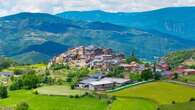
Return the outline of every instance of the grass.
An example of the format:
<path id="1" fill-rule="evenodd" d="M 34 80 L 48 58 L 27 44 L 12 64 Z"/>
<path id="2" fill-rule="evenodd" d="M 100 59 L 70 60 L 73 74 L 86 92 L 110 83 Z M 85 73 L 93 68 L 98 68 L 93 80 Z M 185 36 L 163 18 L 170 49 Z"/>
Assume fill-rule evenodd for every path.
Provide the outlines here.
<path id="1" fill-rule="evenodd" d="M 157 102 L 159 104 L 170 104 L 173 102 L 171 101 L 180 102 L 187 102 L 191 97 L 195 97 L 195 89 L 193 88 L 188 87 L 181 85 L 174 84 L 166 82 L 153 82 L 145 84 L 137 86 L 136 86 L 126 89 L 116 92 L 110 93 L 113 95 L 119 97 L 141 97 L 153 100 Z"/>
<path id="2" fill-rule="evenodd" d="M 111 108 L 110 106 L 110 110 L 128 110 L 126 109 L 131 110 L 156 110 L 157 106 L 154 102 L 144 99 L 138 98 L 118 98 L 117 100 L 113 102 Z"/>
<path id="3" fill-rule="evenodd" d="M 179 85 L 166 82 L 162 82 L 158 81 L 160 82 L 152 82 L 145 84 L 140 85 L 131 87 L 120 91 L 110 93 L 108 94 L 113 95 L 117 98 L 112 104 L 108 105 L 105 100 L 101 100 L 91 97 L 74 98 L 70 98 L 65 96 L 56 96 L 40 95 L 36 95 L 32 94 L 32 91 L 22 90 L 16 91 L 12 91 L 9 93 L 9 97 L 6 99 L 0 99 L 0 106 L 4 107 L 13 108 L 19 103 L 22 102 L 26 102 L 30 105 L 30 110 L 156 110 L 158 105 L 160 108 L 160 110 L 194 110 L 195 102 L 189 102 L 190 97 L 195 97 L 195 89 L 193 88 L 187 87 L 183 85 Z M 36 89 L 42 94 L 59 95 L 71 95 L 75 94 L 84 93 L 84 91 L 76 90 L 71 90 L 66 86 L 47 86 Z M 173 100 L 177 103 L 175 104 L 171 104 Z"/>
<path id="4" fill-rule="evenodd" d="M 195 110 L 195 102 L 189 102 L 185 103 L 181 103 L 168 105 L 164 105 L 160 107 L 160 110 Z"/>
<path id="5" fill-rule="evenodd" d="M 191 83 L 195 83 L 195 75 L 189 75 L 187 76 L 182 76 L 181 75 L 180 80 L 186 81 L 185 80 L 187 80 L 187 82 Z"/>
<path id="6" fill-rule="evenodd" d="M 87 91 L 81 90 L 75 90 L 77 89 L 73 90 L 69 88 L 71 87 L 65 85 L 63 86 L 59 86 L 55 85 L 53 86 L 44 86 L 37 89 L 35 90 L 37 90 L 39 94 L 46 95 L 62 95 L 66 96 L 73 95 L 82 95 Z"/>
<path id="7" fill-rule="evenodd" d="M 45 64 L 34 64 L 30 65 L 18 66 L 17 66 L 6 68 L 8 69 L 1 70 L 4 71 L 14 72 L 14 70 L 19 69 L 19 70 L 32 69 L 37 70 L 41 70 L 45 69 L 47 65 Z"/>
<path id="8" fill-rule="evenodd" d="M 32 94 L 32 91 L 22 90 L 18 90 L 20 91 L 14 91 L 10 92 L 9 98 L 4 99 L 0 99 L 0 106 L 4 106 L 14 108 L 16 105 L 17 104 L 21 102 L 26 102 L 29 104 L 30 108 L 30 110 L 106 110 L 107 108 L 107 103 L 104 101 L 99 100 L 95 98 L 89 97 L 77 98 L 79 99 L 66 97 L 58 96 L 48 96 L 36 95 Z"/>

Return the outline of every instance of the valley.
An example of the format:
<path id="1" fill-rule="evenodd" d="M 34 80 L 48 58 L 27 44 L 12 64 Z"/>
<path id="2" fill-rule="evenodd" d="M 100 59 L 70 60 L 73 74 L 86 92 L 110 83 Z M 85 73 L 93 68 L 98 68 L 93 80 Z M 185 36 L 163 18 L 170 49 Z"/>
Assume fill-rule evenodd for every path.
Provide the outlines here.
<path id="1" fill-rule="evenodd" d="M 184 110 L 184 108 L 188 108 L 188 110 L 193 110 L 195 94 L 195 88 L 187 84 L 194 84 L 194 74 L 189 75 L 184 73 L 179 73 L 175 72 L 175 68 L 169 68 L 165 66 L 167 62 L 172 61 L 172 56 L 168 55 L 160 59 L 164 60 L 167 58 L 165 62 L 160 61 L 155 65 L 152 63 L 145 63 L 132 54 L 129 58 L 122 60 L 126 60 L 126 65 L 131 65 L 134 67 L 128 68 L 118 68 L 119 64 L 111 65 L 107 66 L 89 67 L 82 62 L 79 68 L 80 60 L 84 60 L 85 56 L 83 55 L 89 55 L 90 51 L 93 58 L 93 54 L 108 54 L 115 56 L 118 54 L 110 53 L 111 49 L 92 47 L 91 48 L 87 47 L 80 47 L 72 48 L 65 53 L 63 53 L 51 60 L 54 63 L 42 64 L 24 65 L 18 64 L 8 58 L 1 58 L 5 60 L 1 65 L 5 65 L 8 60 L 10 65 L 1 69 L 0 76 L 1 80 L 8 88 L 8 94 L 7 98 L 0 99 L 0 109 L 4 110 L 5 109 L 15 110 L 20 103 L 26 103 L 30 110 L 44 110 L 42 109 L 51 110 L 55 109 L 58 110 L 75 110 L 79 109 L 86 110 L 132 110 Z M 174 57 L 178 57 L 174 61 L 180 60 L 181 52 L 174 53 Z M 127 81 L 127 78 L 130 82 L 119 85 L 120 81 Z M 71 56 L 73 59 L 65 59 L 66 54 Z M 115 85 L 111 86 L 109 81 L 114 81 Z M 186 84 L 179 83 L 174 83 L 174 81 L 185 82 Z M 75 60 L 73 55 L 77 53 L 77 58 Z M 138 69 L 144 65 L 145 70 Z M 163 74 L 169 70 L 171 74 Z M 113 59 L 103 59 L 107 62 Z M 178 65 L 183 65 L 183 62 L 179 62 Z M 184 80 L 180 78 L 185 78 L 189 81 Z M 90 89 L 93 85 L 95 89 Z M 193 52 L 193 50 L 187 52 L 189 53 Z M 113 68 L 109 70 L 104 68 Z M 99 53 L 94 53 L 98 50 Z M 89 82 L 85 83 L 86 79 Z M 99 62 L 99 64 L 105 64 L 100 62 Z M 187 65 L 189 69 L 191 66 Z M 64 59 L 61 59 L 62 55 Z M 75 62 L 73 64 L 69 62 Z M 178 73 L 178 76 L 174 75 Z M 182 61 L 188 60 L 186 59 Z"/>
<path id="2" fill-rule="evenodd" d="M 11 0 L 4 1 L 0 0 L 0 110 L 195 110 L 195 19 L 195 9 L 193 0 L 184 2 L 179 0 L 167 1 L 153 0 L 149 3 L 144 0 L 137 4 L 139 0 L 127 0 L 122 2 L 117 0 L 88 0 L 86 5 L 82 0 L 68 0 L 62 1 L 58 0 L 50 1 L 46 0 L 34 1 L 30 0 L 10 1 Z"/>

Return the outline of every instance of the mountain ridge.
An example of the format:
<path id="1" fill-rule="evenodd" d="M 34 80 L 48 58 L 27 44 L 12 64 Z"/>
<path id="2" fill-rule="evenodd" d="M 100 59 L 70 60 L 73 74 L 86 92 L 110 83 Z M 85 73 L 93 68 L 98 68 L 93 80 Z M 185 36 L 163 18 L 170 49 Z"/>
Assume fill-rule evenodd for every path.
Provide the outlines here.
<path id="1" fill-rule="evenodd" d="M 32 62 L 34 58 L 35 63 L 45 61 L 45 57 L 48 60 L 55 55 L 60 53 L 64 48 L 66 52 L 66 49 L 70 47 L 75 47 L 81 45 L 95 45 L 101 47 L 111 48 L 115 51 L 125 53 L 126 55 L 130 54 L 132 49 L 134 49 L 138 57 L 142 58 L 151 59 L 157 56 L 158 57 L 162 56 L 171 51 L 193 48 L 195 43 L 194 41 L 187 40 L 174 36 L 154 30 L 149 30 L 151 31 L 135 28 L 131 28 L 119 25 L 109 23 L 101 22 L 93 22 L 77 21 L 66 19 L 52 15 L 37 13 L 22 13 L 6 17 L 0 18 L 0 43 L 1 41 L 0 48 L 1 48 L 0 55 L 3 55 L 15 58 L 16 60 L 23 55 L 27 55 L 22 59 L 30 59 Z M 43 45 L 48 42 L 52 42 L 51 44 L 62 45 L 63 48 L 58 51 L 54 51 L 49 48 L 54 48 L 50 44 L 45 46 Z M 50 51 L 44 52 L 48 47 Z M 40 58 L 40 61 L 37 61 L 37 58 Z"/>
<path id="2" fill-rule="evenodd" d="M 155 10 L 143 12 L 137 12 L 128 13 L 122 12 L 115 13 L 100 11 L 91 11 L 66 12 L 57 14 L 57 16 L 64 18 L 69 18 L 73 20 L 80 20 L 93 22 L 95 21 L 106 22 L 118 25 L 122 25 L 124 26 L 147 30 L 157 30 L 163 33 L 167 33 L 171 35 L 173 35 L 186 39 L 193 40 L 195 41 L 194 34 L 195 36 L 195 20 L 194 22 L 195 17 L 193 14 L 195 11 L 195 7 L 169 7 L 171 8 L 166 8 Z"/>

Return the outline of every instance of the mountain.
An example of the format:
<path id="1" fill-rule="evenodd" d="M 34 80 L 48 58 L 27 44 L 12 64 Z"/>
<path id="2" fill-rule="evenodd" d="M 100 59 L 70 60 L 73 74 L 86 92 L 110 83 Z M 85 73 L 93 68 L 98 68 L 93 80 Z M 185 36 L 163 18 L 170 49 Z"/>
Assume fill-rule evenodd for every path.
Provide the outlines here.
<path id="1" fill-rule="evenodd" d="M 106 22 L 118 25 L 120 25 L 128 27 L 133 27 L 146 30 L 155 30 L 182 38 L 195 41 L 195 16 L 194 11 L 195 13 L 195 7 L 175 7 L 171 8 L 167 8 L 156 10 L 144 12 L 126 13 L 115 13 L 105 12 L 97 10 L 93 11 L 75 11 L 65 12 L 58 14 L 57 15 L 57 16 L 74 20 L 78 20 L 94 22 L 98 21 L 101 22 Z"/>
<path id="2" fill-rule="evenodd" d="M 48 61 L 52 57 L 62 52 L 67 50 L 67 48 L 73 47 L 81 45 L 95 45 L 100 47 L 111 48 L 117 52 L 121 52 L 126 54 L 126 55 L 130 54 L 132 49 L 134 49 L 138 57 L 143 58 L 150 59 L 154 59 L 154 57 L 159 57 L 164 55 L 171 51 L 193 48 L 195 43 L 194 41 L 188 40 L 154 30 L 147 30 L 135 28 L 131 28 L 114 24 L 101 22 L 95 22 L 77 21 L 65 19 L 57 16 L 43 13 L 21 13 L 17 14 L 0 18 L 0 55 L 11 57 L 17 60 L 22 63 L 35 63 Z"/>
<path id="3" fill-rule="evenodd" d="M 49 59 L 53 58 L 45 54 L 39 52 L 33 51 L 29 52 L 28 52 L 16 55 L 17 56 L 13 56 L 11 57 L 17 61 L 17 63 L 24 64 L 28 64 L 43 63 L 48 62 L 48 58 Z"/>
<path id="4" fill-rule="evenodd" d="M 47 41 L 42 44 L 34 45 L 32 45 L 30 46 L 21 51 L 21 53 L 24 53 L 34 51 L 45 54 L 50 56 L 54 56 L 59 54 L 67 50 L 69 49 L 67 48 L 71 48 L 70 47 L 57 43 L 51 41 Z"/>

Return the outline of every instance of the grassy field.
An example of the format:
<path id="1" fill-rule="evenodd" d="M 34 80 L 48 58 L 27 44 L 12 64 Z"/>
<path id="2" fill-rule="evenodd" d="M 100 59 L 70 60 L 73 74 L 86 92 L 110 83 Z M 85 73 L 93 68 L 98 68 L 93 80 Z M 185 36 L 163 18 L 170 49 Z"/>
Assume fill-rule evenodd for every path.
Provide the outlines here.
<path id="1" fill-rule="evenodd" d="M 32 91 L 23 90 L 15 91 L 11 91 L 9 94 L 9 98 L 5 99 L 0 99 L 0 106 L 11 108 L 14 108 L 16 104 L 20 103 L 21 102 L 27 102 L 30 106 L 30 110 L 156 110 L 159 105 L 160 109 L 161 110 L 195 110 L 194 108 L 195 106 L 195 102 L 189 102 L 190 97 L 195 97 L 195 88 L 192 88 L 181 85 L 174 84 L 166 82 L 152 82 L 150 83 L 144 84 L 128 88 L 120 91 L 110 93 L 108 94 L 116 96 L 116 100 L 110 105 L 107 104 L 105 100 L 99 100 L 95 98 L 89 97 L 75 98 L 71 98 L 63 96 L 36 95 L 32 94 Z M 70 90 L 68 86 L 46 86 L 36 89 L 41 93 L 39 94 L 62 95 L 69 95 L 80 94 L 84 93 L 84 91 L 78 90 Z M 172 100 L 176 102 L 176 104 L 172 104 Z"/>
<path id="2" fill-rule="evenodd" d="M 159 104 L 170 104 L 173 102 L 171 101 L 180 102 L 187 102 L 191 97 L 195 97 L 195 89 L 193 88 L 187 87 L 182 85 L 178 85 L 166 82 L 154 82 L 145 84 L 137 86 L 136 86 L 126 89 L 117 92 L 111 93 L 111 94 L 118 97 L 141 97 L 150 99 L 155 101 Z"/>
<path id="3" fill-rule="evenodd" d="M 109 110 L 156 110 L 157 108 L 157 107 L 156 103 L 153 102 L 145 99 L 137 98 L 118 98 L 117 100 L 113 102 Z"/>
<path id="4" fill-rule="evenodd" d="M 41 70 L 45 69 L 47 65 L 45 64 L 34 64 L 30 65 L 20 66 L 10 67 L 1 71 L 7 71 L 12 72 L 17 69 L 21 70 L 28 69 Z"/>
<path id="5" fill-rule="evenodd" d="M 44 86 L 37 89 L 35 90 L 37 90 L 39 94 L 46 95 L 62 95 L 66 96 L 73 95 L 82 95 L 87 91 L 82 90 L 78 90 L 74 89 L 76 90 L 71 90 L 69 86 L 63 85 L 65 86 L 59 86 L 55 85 L 53 86 Z"/>
<path id="6" fill-rule="evenodd" d="M 0 106 L 13 107 L 11 108 L 15 107 L 15 105 L 21 102 L 26 102 L 29 104 L 30 108 L 30 110 L 106 110 L 107 108 L 107 103 L 103 101 L 90 97 L 86 97 L 75 99 L 77 98 L 73 98 L 58 96 L 46 96 L 36 95 L 32 94 L 32 91 L 20 90 L 18 91 L 10 92 L 9 98 L 4 99 L 0 99 Z"/>
<path id="7" fill-rule="evenodd" d="M 195 83 L 195 75 L 190 75 L 186 76 L 182 76 L 181 75 L 180 80 L 184 81 L 187 80 L 187 82 L 191 83 Z"/>
<path id="8" fill-rule="evenodd" d="M 185 103 L 174 104 L 168 105 L 164 105 L 160 107 L 160 110 L 195 110 L 195 102 L 189 102 Z"/>

